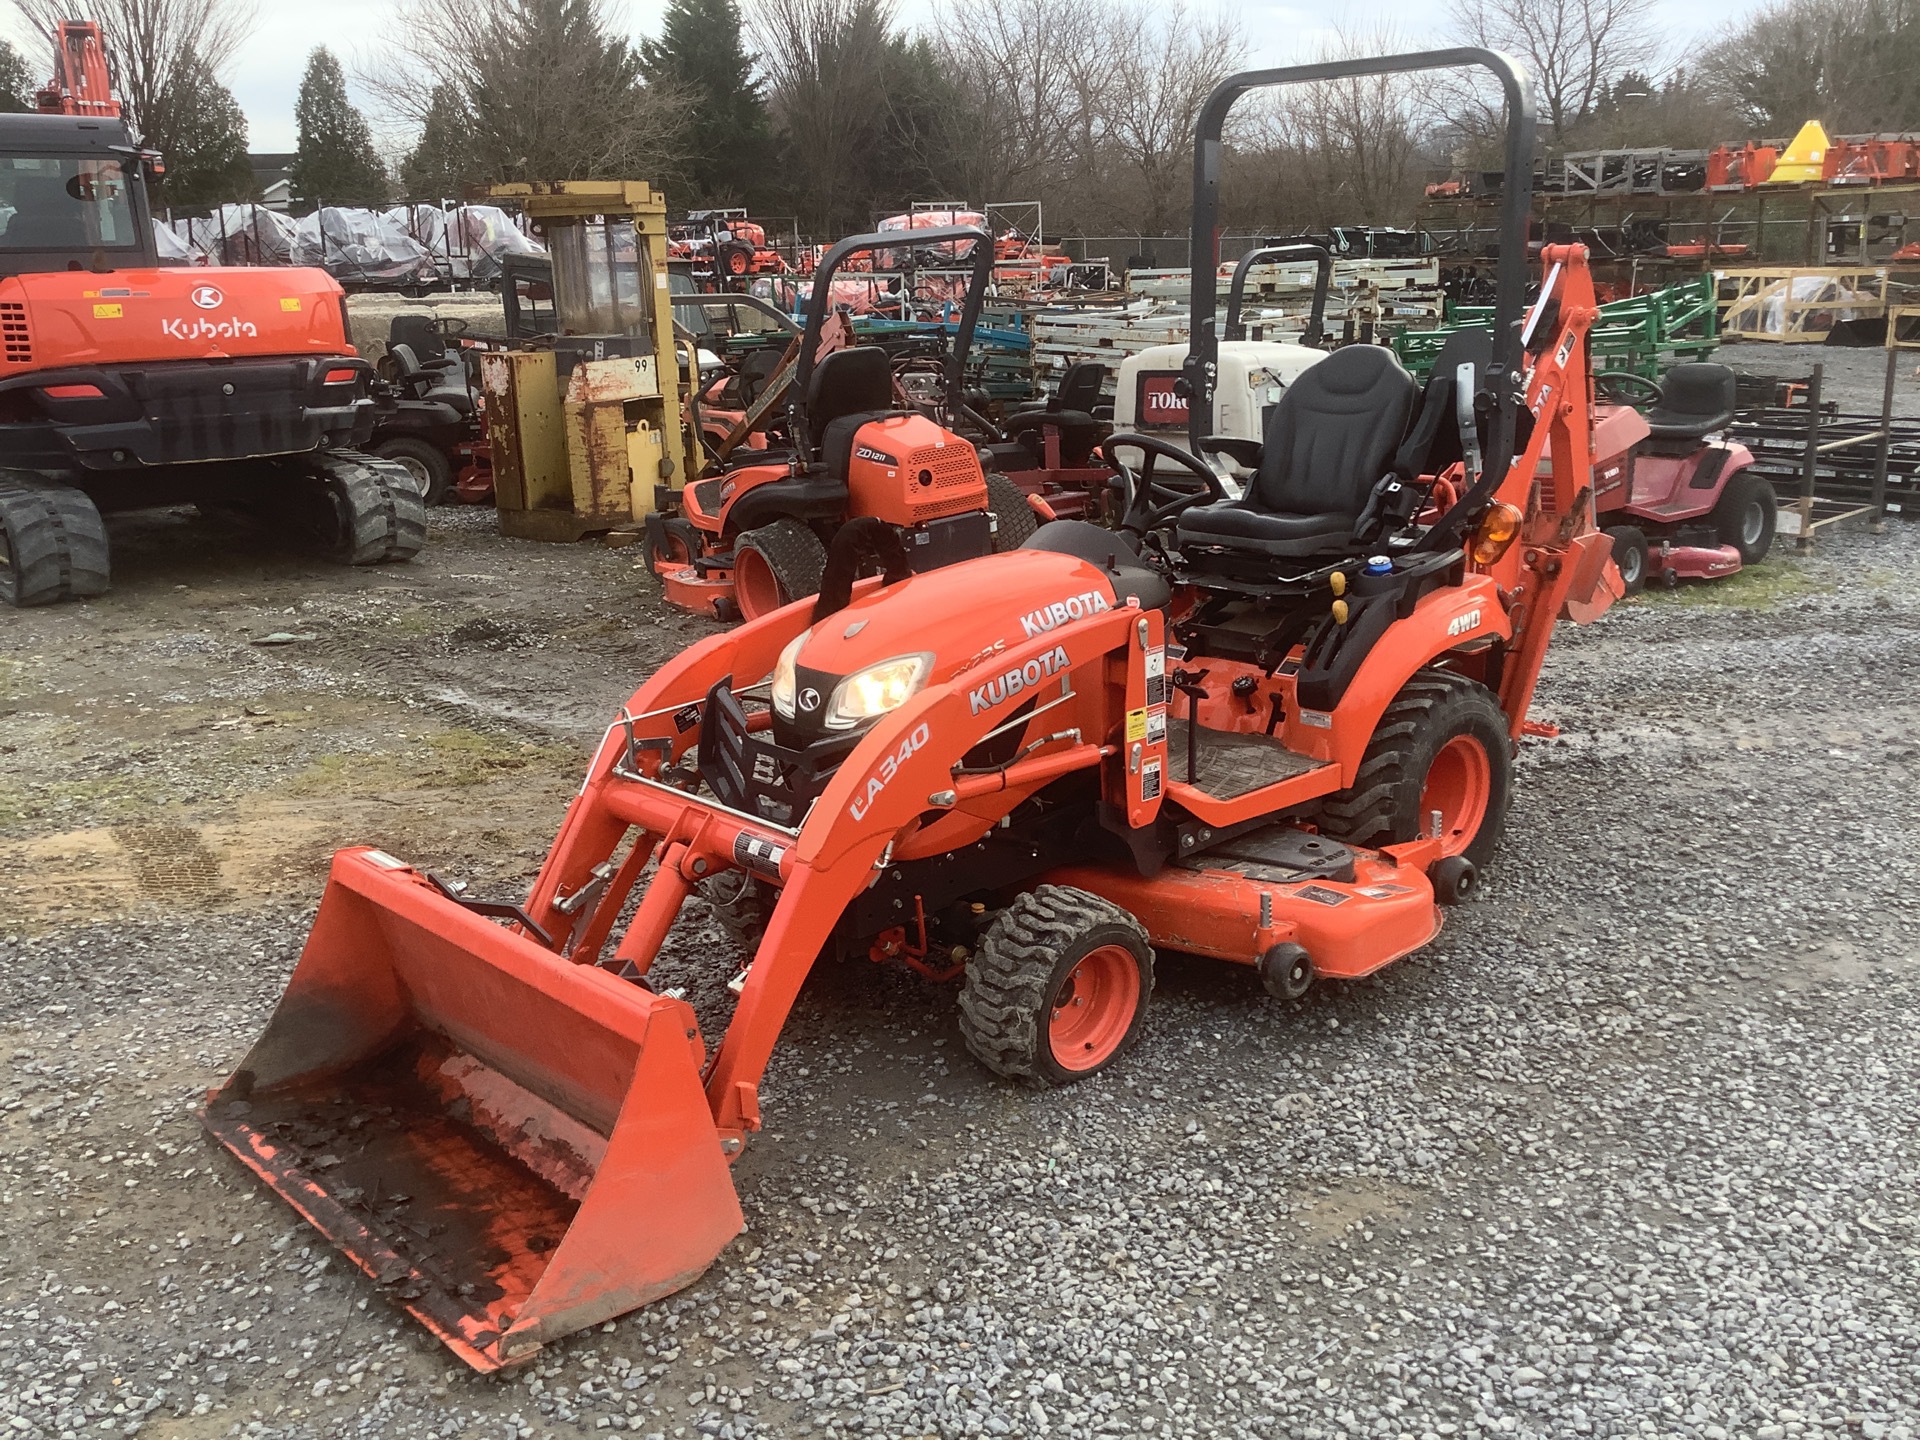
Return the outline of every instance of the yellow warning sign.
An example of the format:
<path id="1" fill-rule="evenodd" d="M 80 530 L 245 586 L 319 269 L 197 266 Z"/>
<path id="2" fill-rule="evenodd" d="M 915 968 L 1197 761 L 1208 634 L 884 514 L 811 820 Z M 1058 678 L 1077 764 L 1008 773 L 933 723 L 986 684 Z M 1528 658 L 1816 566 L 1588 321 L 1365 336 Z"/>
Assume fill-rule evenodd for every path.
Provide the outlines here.
<path id="1" fill-rule="evenodd" d="M 1143 741 L 1147 733 L 1147 710 L 1142 708 L 1128 711 L 1126 723 L 1126 738 L 1128 742 Z"/>
<path id="2" fill-rule="evenodd" d="M 302 302 L 300 298 L 294 297 L 285 297 L 280 300 L 281 311 L 291 313 L 300 312 L 302 308 Z"/>
<path id="3" fill-rule="evenodd" d="M 97 319 L 116 319 L 123 318 L 123 305 L 116 303 L 96 303 L 93 307 L 93 317 Z"/>

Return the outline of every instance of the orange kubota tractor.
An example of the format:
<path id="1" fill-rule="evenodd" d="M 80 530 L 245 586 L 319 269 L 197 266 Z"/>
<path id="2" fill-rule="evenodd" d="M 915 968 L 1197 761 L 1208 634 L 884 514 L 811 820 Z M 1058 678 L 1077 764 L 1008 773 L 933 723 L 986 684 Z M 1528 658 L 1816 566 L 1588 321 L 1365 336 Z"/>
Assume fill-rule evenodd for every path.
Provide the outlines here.
<path id="1" fill-rule="evenodd" d="M 323 270 L 161 267 L 145 185 L 160 172 L 160 157 L 134 143 L 112 97 L 97 26 L 69 20 L 55 34 L 57 78 L 36 97 L 41 113 L 0 116 L 0 488 L 0 599 L 20 607 L 104 593 L 109 581 L 108 541 L 100 512 L 193 502 L 300 529 L 345 563 L 366 564 L 411 558 L 425 540 L 425 511 L 418 489 L 404 467 L 354 452 L 373 431 L 372 368 L 349 345 L 343 291 Z"/>
<path id="2" fill-rule="evenodd" d="M 1149 436 L 1114 436 L 1109 450 L 1190 466 L 1199 485 L 1176 494 L 1137 476 L 1124 530 L 1056 520 L 1018 550 L 911 574 L 897 542 L 886 577 L 862 581 L 838 561 L 891 534 L 874 521 L 844 529 L 823 592 L 693 646 L 645 681 L 609 729 L 526 902 L 482 903 L 378 849 L 341 852 L 303 955 L 267 1031 L 203 1112 L 212 1133 L 469 1363 L 484 1370 L 692 1282 L 742 1227 L 728 1168 L 761 1123 L 759 1083 L 809 969 L 823 953 L 903 961 L 929 976 L 959 978 L 959 1025 L 970 1050 L 993 1072 L 1047 1085 L 1087 1080 L 1138 1037 L 1160 947 L 1245 965 L 1274 995 L 1300 996 L 1314 980 L 1362 977 L 1427 944 L 1495 851 L 1530 702 L 1556 619 L 1597 615 L 1619 591 L 1592 509 L 1587 334 L 1597 309 L 1582 247 L 1548 247 L 1540 301 L 1522 317 L 1533 100 L 1513 62 L 1486 50 L 1453 50 L 1240 74 L 1213 92 L 1197 134 L 1196 259 L 1213 235 L 1221 130 L 1233 101 L 1256 87 L 1471 64 L 1494 71 L 1507 92 L 1509 173 L 1491 360 L 1439 373 L 1422 394 L 1388 349 L 1351 345 L 1302 374 L 1278 403 L 1245 498 L 1222 500 L 1211 469 Z M 716 1047 L 686 1002 L 648 980 L 678 912 L 699 887 L 757 934 L 731 986 L 739 999 Z M 1207 415 L 1214 269 L 1195 264 L 1196 415 Z"/>

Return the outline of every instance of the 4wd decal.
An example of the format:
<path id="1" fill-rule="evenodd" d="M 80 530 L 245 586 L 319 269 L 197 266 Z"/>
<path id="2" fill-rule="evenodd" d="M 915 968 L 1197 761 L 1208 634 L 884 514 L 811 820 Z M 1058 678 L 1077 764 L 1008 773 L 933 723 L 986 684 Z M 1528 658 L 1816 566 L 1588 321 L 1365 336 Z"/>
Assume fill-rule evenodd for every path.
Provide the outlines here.
<path id="1" fill-rule="evenodd" d="M 1482 611 L 1477 608 L 1453 618 L 1449 623 L 1448 632 L 1449 637 L 1456 637 L 1481 627 L 1482 622 Z"/>
<path id="2" fill-rule="evenodd" d="M 162 333 L 169 338 L 188 342 L 215 339 L 258 338 L 258 326 L 252 322 L 234 317 L 223 321 L 214 321 L 203 319 L 168 319 L 161 322 Z"/>
<path id="3" fill-rule="evenodd" d="M 897 467 L 900 463 L 895 457 L 867 446 L 863 445 L 856 447 L 854 452 L 855 458 L 890 467 Z"/>
<path id="4" fill-rule="evenodd" d="M 878 768 L 868 777 L 863 795 L 855 799 L 848 809 L 855 822 L 861 821 L 900 770 L 931 739 L 928 724 L 922 723 L 905 738 L 897 752 L 886 757 Z"/>
<path id="5" fill-rule="evenodd" d="M 1026 639 L 1035 638 L 1068 622 L 1083 619 L 1112 608 L 1110 601 L 1098 591 L 1089 591 L 1046 605 L 1024 616 L 1021 621 Z"/>
<path id="6" fill-rule="evenodd" d="M 969 693 L 970 714 L 977 715 L 1039 685 L 1046 679 L 1069 668 L 1071 661 L 1064 646 L 1056 646 L 1053 650 L 1005 673 Z"/>

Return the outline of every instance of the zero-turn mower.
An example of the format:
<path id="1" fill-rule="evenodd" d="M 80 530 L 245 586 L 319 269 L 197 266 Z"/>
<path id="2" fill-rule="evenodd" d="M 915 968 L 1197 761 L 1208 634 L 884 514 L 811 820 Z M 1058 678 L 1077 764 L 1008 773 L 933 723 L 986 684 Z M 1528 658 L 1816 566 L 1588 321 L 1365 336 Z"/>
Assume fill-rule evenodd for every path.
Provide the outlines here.
<path id="1" fill-rule="evenodd" d="M 646 515 L 647 554 L 670 603 L 713 617 L 757 619 L 820 589 L 830 543 L 845 522 L 860 516 L 892 529 L 916 572 L 1017 545 L 1033 531 L 1034 515 L 1017 485 L 985 472 L 974 444 L 918 410 L 900 388 L 889 353 L 879 346 L 855 344 L 847 320 L 831 310 L 832 280 L 850 259 L 898 244 L 898 234 L 877 233 L 843 239 L 827 251 L 813 275 L 805 327 L 792 346 L 791 377 L 775 375 L 763 390 L 790 397 L 786 417 L 787 448 L 739 449 L 722 457 L 719 471 L 659 497 L 668 506 Z M 919 231 L 921 241 L 972 241 L 971 281 L 942 371 L 948 409 L 958 415 L 964 404 L 965 363 L 993 267 L 992 237 L 975 227 L 949 227 Z M 736 428 L 751 430 L 757 417 L 752 408 Z"/>
<path id="2" fill-rule="evenodd" d="M 308 944 L 265 1034 L 205 1106 L 210 1131 L 471 1365 L 488 1370 L 694 1281 L 743 1225 L 728 1167 L 761 1123 L 759 1084 L 810 967 L 824 954 L 897 961 L 959 985 L 959 1025 L 970 1051 L 999 1075 L 1056 1086 L 1097 1075 L 1140 1036 L 1161 948 L 1243 965 L 1276 997 L 1367 974 L 1426 945 L 1493 855 L 1508 805 L 1514 751 L 1557 618 L 1592 619 L 1619 593 L 1605 538 L 1593 529 L 1587 332 L 1596 309 L 1583 248 L 1548 246 L 1540 302 L 1522 316 L 1533 100 L 1511 60 L 1484 50 L 1455 50 L 1236 75 L 1206 103 L 1197 135 L 1195 235 L 1213 235 L 1221 127 L 1233 102 L 1251 88 L 1475 64 L 1504 83 L 1510 145 L 1498 309 L 1489 362 L 1440 370 L 1423 395 L 1388 350 L 1351 345 L 1305 371 L 1276 406 L 1245 497 L 1227 500 L 1207 465 L 1149 435 L 1112 441 L 1198 474 L 1171 499 L 1139 476 L 1123 530 L 1057 520 L 1016 550 L 915 573 L 897 527 L 857 519 L 835 537 L 821 593 L 694 645 L 646 680 L 608 729 L 531 893 L 523 904 L 482 902 L 379 849 L 339 853 Z M 716 1047 L 684 1000 L 648 979 L 679 912 L 697 889 L 753 938 L 730 986 L 739 998 Z M 1205 347 L 1194 363 L 1195 414 L 1208 413 Z M 1212 304 L 1212 268 L 1196 264 L 1196 316 Z M 884 556 L 883 577 L 854 579 L 862 552 Z"/>

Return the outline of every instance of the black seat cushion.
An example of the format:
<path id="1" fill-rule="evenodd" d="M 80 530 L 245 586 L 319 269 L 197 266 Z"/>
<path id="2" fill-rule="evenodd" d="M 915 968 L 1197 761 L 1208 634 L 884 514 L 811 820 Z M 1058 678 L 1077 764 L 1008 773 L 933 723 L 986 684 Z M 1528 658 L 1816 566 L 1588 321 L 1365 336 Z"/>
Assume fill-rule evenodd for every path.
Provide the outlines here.
<path id="1" fill-rule="evenodd" d="M 1081 520 L 1064 519 L 1048 522 L 1038 527 L 1020 548 L 1072 555 L 1102 568 L 1114 588 L 1116 603 L 1124 605 L 1130 600 L 1145 609 L 1159 609 L 1171 603 L 1172 589 L 1167 578 L 1144 563 L 1126 534 Z"/>
<path id="2" fill-rule="evenodd" d="M 1737 381 L 1733 371 L 1726 366 L 1703 362 L 1676 365 L 1662 380 L 1660 401 L 1645 415 L 1653 439 L 1660 440 L 1698 440 L 1732 423 L 1736 407 Z"/>
<path id="3" fill-rule="evenodd" d="M 1374 345 L 1347 346 L 1302 373 L 1284 392 L 1269 421 L 1258 470 L 1244 498 L 1189 510 L 1178 519 L 1181 541 L 1280 556 L 1309 555 L 1345 545 L 1377 482 L 1386 475 L 1409 420 L 1419 389 L 1391 351 Z"/>
<path id="4" fill-rule="evenodd" d="M 813 435 L 821 437 L 836 419 L 862 412 L 884 411 L 893 408 L 892 368 L 886 351 L 876 346 L 861 346 L 833 352 L 819 361 L 810 374 L 805 399 L 807 420 Z"/>

